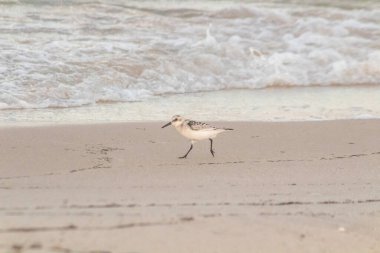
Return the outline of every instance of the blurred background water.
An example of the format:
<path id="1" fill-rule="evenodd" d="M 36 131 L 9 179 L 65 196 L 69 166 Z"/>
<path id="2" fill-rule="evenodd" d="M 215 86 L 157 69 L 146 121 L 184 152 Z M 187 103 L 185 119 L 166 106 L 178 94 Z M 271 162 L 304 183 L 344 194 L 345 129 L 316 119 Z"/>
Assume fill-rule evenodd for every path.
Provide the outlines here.
<path id="1" fill-rule="evenodd" d="M 380 118 L 380 5 L 378 1 L 200 1 L 26 1 L 0 1 L 0 119 L 3 123 L 22 122 L 60 122 L 150 120 L 163 120 L 177 113 L 209 120 L 316 120 L 362 118 Z"/>

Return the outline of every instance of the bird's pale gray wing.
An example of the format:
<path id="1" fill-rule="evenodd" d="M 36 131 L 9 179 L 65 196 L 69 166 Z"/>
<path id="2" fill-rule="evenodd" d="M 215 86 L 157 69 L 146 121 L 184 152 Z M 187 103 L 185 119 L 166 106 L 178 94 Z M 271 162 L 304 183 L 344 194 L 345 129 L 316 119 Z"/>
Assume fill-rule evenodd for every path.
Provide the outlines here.
<path id="1" fill-rule="evenodd" d="M 192 121 L 188 121 L 187 123 L 189 127 L 193 130 L 204 130 L 208 129 L 209 130 L 213 130 L 217 128 L 211 126 L 207 124 L 202 122 Z"/>

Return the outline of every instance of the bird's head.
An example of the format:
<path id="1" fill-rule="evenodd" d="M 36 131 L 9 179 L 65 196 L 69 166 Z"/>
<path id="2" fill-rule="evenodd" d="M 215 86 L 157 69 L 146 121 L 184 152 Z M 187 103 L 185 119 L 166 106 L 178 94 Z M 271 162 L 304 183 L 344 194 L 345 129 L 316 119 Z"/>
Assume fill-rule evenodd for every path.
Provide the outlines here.
<path id="1" fill-rule="evenodd" d="M 163 128 L 168 127 L 166 126 L 173 125 L 175 127 L 181 125 L 185 120 L 186 119 L 179 115 L 174 115 L 171 120 L 171 121 L 166 124 L 163 126 L 161 127 Z"/>

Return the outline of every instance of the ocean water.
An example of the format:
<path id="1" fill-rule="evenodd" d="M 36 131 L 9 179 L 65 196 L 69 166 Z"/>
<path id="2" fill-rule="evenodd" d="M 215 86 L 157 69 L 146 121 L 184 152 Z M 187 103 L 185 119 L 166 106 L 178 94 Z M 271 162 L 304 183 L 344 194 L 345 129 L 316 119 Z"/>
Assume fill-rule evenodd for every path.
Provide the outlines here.
<path id="1" fill-rule="evenodd" d="M 112 120 L 153 120 L 165 118 L 177 109 L 183 113 L 209 119 L 258 120 L 299 120 L 380 117 L 380 83 L 380 1 L 310 1 L 130 1 L 112 0 L 84 1 L 51 0 L 47 1 L 0 0 L 0 118 L 2 122 L 91 120 L 107 119 Z M 292 110 L 301 104 L 305 110 Z M 202 103 L 203 113 L 196 108 Z M 220 110 L 222 106 L 233 109 Z M 246 106 L 256 109 L 246 111 Z"/>

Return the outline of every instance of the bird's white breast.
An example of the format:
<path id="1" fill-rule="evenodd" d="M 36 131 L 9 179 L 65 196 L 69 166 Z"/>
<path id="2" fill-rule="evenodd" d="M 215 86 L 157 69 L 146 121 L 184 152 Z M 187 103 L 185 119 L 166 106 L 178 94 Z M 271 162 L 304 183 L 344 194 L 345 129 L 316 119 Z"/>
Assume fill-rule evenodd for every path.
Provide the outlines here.
<path id="1" fill-rule="evenodd" d="M 181 126 L 176 127 L 176 129 L 180 134 L 189 139 L 192 140 L 198 141 L 211 138 L 215 138 L 217 134 L 218 134 L 224 131 L 223 129 L 211 129 L 213 128 L 198 130 L 193 130 L 189 127 L 185 125 Z"/>

